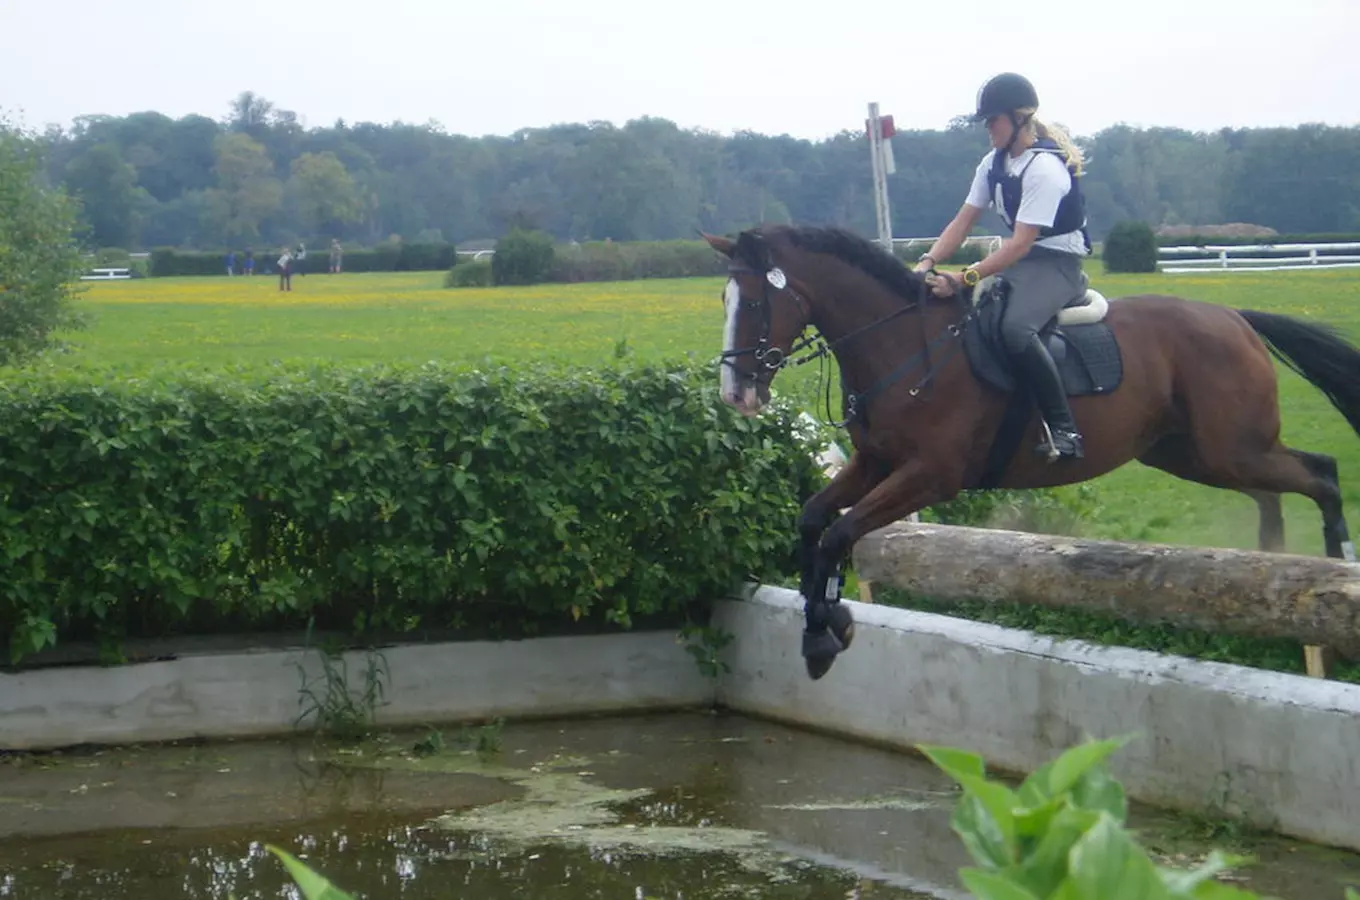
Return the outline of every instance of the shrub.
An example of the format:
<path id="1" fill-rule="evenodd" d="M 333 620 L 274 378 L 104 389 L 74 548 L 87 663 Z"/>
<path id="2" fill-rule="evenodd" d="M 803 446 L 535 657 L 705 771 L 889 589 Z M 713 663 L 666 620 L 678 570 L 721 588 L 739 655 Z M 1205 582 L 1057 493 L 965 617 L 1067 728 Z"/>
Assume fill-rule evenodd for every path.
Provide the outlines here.
<path id="1" fill-rule="evenodd" d="M 492 261 L 493 278 L 497 285 L 520 285 L 541 283 L 550 277 L 555 255 L 552 238 L 545 233 L 515 228 L 498 241 Z"/>
<path id="2" fill-rule="evenodd" d="M 701 276 L 717 276 L 725 274 L 728 260 L 703 241 L 677 241 L 650 242 L 589 242 L 558 248 L 551 273 L 551 280 L 555 282 L 580 282 L 613 281 L 647 278 L 675 278 Z"/>
<path id="3" fill-rule="evenodd" d="M 460 264 L 453 267 L 446 273 L 444 283 L 445 287 L 487 287 L 493 284 L 492 262 L 486 260 L 473 260 L 475 261 Z"/>
<path id="4" fill-rule="evenodd" d="M 414 625 L 469 630 L 480 636 L 525 635 L 573 625 L 626 626 L 639 617 L 680 619 L 691 602 L 714 598 L 748 578 L 792 572 L 798 506 L 823 481 L 789 410 L 776 409 L 758 419 L 744 419 L 718 402 L 711 372 L 697 368 L 468 370 L 433 365 L 363 369 L 279 367 L 246 377 L 176 374 L 136 379 L 84 373 L 20 372 L 0 384 L 0 625 L 14 660 L 66 639 L 94 637 L 114 647 L 123 636 L 305 627 L 401 630 Z"/>
<path id="5" fill-rule="evenodd" d="M 1143 222 L 1126 220 L 1118 223 L 1112 228 L 1104 242 L 1103 258 L 1107 272 L 1144 273 L 1157 271 L 1158 249 L 1156 237 L 1150 226 Z"/>
<path id="6" fill-rule="evenodd" d="M 39 142 L 13 130 L 0 118 L 0 364 L 20 363 L 58 344 L 55 334 L 64 329 L 80 327 L 84 321 L 72 305 L 85 265 L 73 235 L 78 223 L 78 207 L 63 191 L 46 187 L 43 183 Z"/>
<path id="7" fill-rule="evenodd" d="M 1219 882 L 1217 876 L 1249 860 L 1214 852 L 1194 870 L 1177 870 L 1157 864 L 1126 827 L 1127 803 L 1123 787 L 1109 772 L 1105 760 L 1129 739 L 1090 741 L 1072 748 L 1028 776 L 1017 789 L 986 776 L 983 759 L 976 754 L 948 747 L 919 746 L 920 750 L 964 789 L 950 823 L 977 866 L 960 870 L 959 876 L 974 897 L 986 900 L 1064 900 L 1114 898 L 1133 900 L 1258 900 L 1258 895 Z M 1347 890 L 1348 900 L 1358 896 Z"/>

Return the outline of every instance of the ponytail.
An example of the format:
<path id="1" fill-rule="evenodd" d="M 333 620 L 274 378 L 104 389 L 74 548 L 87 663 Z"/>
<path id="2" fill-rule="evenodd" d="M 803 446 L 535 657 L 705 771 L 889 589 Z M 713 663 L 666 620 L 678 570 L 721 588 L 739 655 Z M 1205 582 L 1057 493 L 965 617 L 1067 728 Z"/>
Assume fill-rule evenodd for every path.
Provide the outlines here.
<path id="1" fill-rule="evenodd" d="M 1052 140 L 1063 154 L 1068 166 L 1078 177 L 1084 173 L 1084 161 L 1081 151 L 1061 126 L 1045 124 L 1034 116 L 1035 109 L 1016 111 L 1019 115 L 1028 117 L 1024 128 L 1032 130 L 1037 138 Z"/>

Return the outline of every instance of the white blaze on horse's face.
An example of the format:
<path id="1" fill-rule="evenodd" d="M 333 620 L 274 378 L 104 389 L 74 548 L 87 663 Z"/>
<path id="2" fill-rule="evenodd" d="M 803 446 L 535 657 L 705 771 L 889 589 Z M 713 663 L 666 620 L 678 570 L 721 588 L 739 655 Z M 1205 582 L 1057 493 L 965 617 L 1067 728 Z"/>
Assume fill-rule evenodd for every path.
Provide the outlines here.
<path id="1" fill-rule="evenodd" d="M 728 357 L 725 364 L 721 366 L 720 391 L 723 401 L 733 407 L 743 415 L 750 416 L 757 414 L 763 405 L 754 384 L 741 382 L 735 367 L 739 358 Z M 725 320 L 723 352 L 729 353 L 737 348 L 738 318 L 741 305 L 741 289 L 734 276 L 729 279 L 724 292 Z"/>

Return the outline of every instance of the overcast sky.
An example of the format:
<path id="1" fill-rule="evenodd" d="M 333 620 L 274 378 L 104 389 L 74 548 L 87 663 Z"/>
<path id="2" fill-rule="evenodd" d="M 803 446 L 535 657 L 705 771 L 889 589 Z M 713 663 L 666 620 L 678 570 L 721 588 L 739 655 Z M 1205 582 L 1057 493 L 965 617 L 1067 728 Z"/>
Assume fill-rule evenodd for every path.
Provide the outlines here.
<path id="1" fill-rule="evenodd" d="M 606 120 L 619 124 L 646 114 L 722 133 L 743 129 L 817 139 L 862 124 L 868 101 L 875 101 L 903 127 L 944 128 L 953 115 L 969 111 L 981 82 L 999 70 L 1019 70 L 1036 82 L 1042 115 L 1084 135 L 1119 122 L 1210 130 L 1228 125 L 1360 124 L 1360 0 L 1137 0 L 1080 2 L 965 0 L 730 0 L 333 0 L 226 0 L 0 0 L 0 110 L 34 129 L 85 114 L 120 115 L 143 110 L 224 117 L 231 98 L 248 89 L 299 115 L 309 127 L 348 121 L 438 123 L 452 134 L 500 134 L 558 123 Z"/>

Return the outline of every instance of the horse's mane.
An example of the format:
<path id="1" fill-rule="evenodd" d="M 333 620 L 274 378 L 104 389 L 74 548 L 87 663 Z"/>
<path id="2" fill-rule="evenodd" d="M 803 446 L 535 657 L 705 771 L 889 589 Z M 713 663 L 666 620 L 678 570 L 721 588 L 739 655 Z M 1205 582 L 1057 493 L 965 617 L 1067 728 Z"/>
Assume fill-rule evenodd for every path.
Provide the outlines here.
<path id="1" fill-rule="evenodd" d="M 837 227 L 795 226 L 766 226 L 759 231 L 774 240 L 783 239 L 793 246 L 806 251 L 827 254 L 863 271 L 905 299 L 913 302 L 920 298 L 921 279 L 880 244 L 845 229 Z"/>

